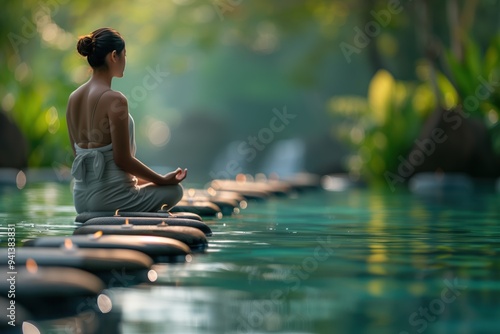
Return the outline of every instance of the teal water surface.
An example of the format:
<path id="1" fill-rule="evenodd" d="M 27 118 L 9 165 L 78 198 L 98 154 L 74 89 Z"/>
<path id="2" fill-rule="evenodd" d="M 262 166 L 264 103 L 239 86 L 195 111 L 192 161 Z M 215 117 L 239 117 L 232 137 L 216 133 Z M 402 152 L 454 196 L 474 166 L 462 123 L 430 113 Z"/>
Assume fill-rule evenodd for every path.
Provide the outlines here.
<path id="1" fill-rule="evenodd" d="M 383 190 L 351 189 L 341 192 L 314 191 L 261 202 L 250 202 L 248 208 L 233 216 L 220 219 L 204 219 L 214 232 L 206 254 L 194 254 L 189 263 L 154 265 L 159 276 L 157 282 L 146 285 L 110 289 L 114 307 L 122 312 L 121 328 L 123 333 L 432 333 L 500 333 L 500 194 L 482 191 L 434 196 L 418 196 L 405 191 L 393 192 Z M 21 190 L 14 187 L 0 187 L 0 243 L 4 244 L 7 224 L 15 224 L 17 241 L 48 235 L 65 235 L 73 233 L 75 216 L 69 184 L 41 183 L 28 186 Z"/>

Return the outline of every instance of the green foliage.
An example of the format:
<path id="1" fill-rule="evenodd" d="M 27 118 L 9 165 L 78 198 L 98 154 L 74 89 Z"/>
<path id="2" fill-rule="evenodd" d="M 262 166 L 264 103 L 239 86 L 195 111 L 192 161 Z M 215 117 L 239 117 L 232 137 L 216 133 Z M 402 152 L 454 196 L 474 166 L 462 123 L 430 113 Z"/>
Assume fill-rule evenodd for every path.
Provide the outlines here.
<path id="1" fill-rule="evenodd" d="M 462 105 L 469 116 L 483 119 L 490 129 L 494 147 L 497 153 L 500 153 L 500 126 L 498 121 L 500 104 L 500 34 L 492 39 L 484 53 L 480 52 L 478 43 L 470 39 L 464 44 L 463 60 L 450 51 L 446 51 L 446 59 L 449 71 L 449 77 L 444 73 L 438 71 L 433 78 L 432 67 L 425 61 L 419 62 L 416 68 L 420 82 L 405 83 L 396 81 L 386 70 L 379 70 L 371 80 L 367 98 L 359 97 L 333 97 L 330 103 L 330 111 L 337 115 L 343 115 L 345 121 L 335 130 L 343 140 L 351 144 L 355 153 L 349 160 L 348 167 L 351 172 L 368 180 L 377 182 L 383 178 L 384 171 L 397 169 L 399 162 L 398 157 L 406 155 L 419 133 L 426 116 L 438 107 L 449 109 Z M 435 83 L 438 92 L 437 97 L 432 88 Z"/>
<path id="2" fill-rule="evenodd" d="M 283 42 L 294 43 L 295 33 L 301 33 L 314 26 L 306 35 L 319 31 L 319 35 L 329 39 L 333 38 L 347 15 L 347 9 L 341 0 L 288 1 L 284 2 L 252 1 L 181 0 L 157 1 L 148 0 L 116 1 L 21 0 L 4 3 L 0 24 L 0 61 L 7 66 L 0 74 L 0 103 L 9 116 L 17 123 L 29 143 L 29 166 L 35 167 L 70 163 L 71 155 L 65 121 L 66 102 L 70 92 L 89 78 L 87 62 L 76 54 L 75 46 L 78 37 L 102 26 L 111 26 L 120 31 L 127 41 L 128 61 L 125 80 L 116 80 L 113 87 L 123 92 L 137 107 L 132 111 L 139 124 L 144 114 L 140 110 L 148 110 L 149 116 L 173 119 L 182 113 L 175 109 L 175 114 L 165 115 L 173 109 L 187 106 L 177 101 L 165 101 L 164 89 L 168 86 L 170 96 L 185 96 L 185 87 L 177 88 L 179 82 L 190 80 L 204 86 L 187 99 L 208 109 L 215 108 L 222 118 L 231 116 L 234 110 L 252 110 L 252 106 L 241 106 L 252 101 L 269 104 L 262 111 L 270 110 L 279 103 L 294 103 L 290 79 L 293 75 L 271 75 L 268 69 L 293 67 L 298 56 L 292 54 L 284 63 L 277 59 L 271 65 L 269 60 Z M 155 91 L 149 91 L 146 99 L 133 102 L 132 90 L 142 84 L 148 66 L 170 72 L 172 76 Z M 325 59 L 328 51 L 323 47 L 312 58 L 298 46 L 297 50 L 305 54 L 297 68 L 305 73 Z M 249 115 L 241 118 L 247 121 L 245 126 L 262 126 L 256 117 Z M 196 61 L 204 63 L 193 71 L 193 65 Z M 162 106 L 168 102 L 169 107 Z"/>
<path id="3" fill-rule="evenodd" d="M 445 51 L 446 64 L 448 65 L 449 75 L 460 98 L 458 102 L 467 108 L 467 98 L 476 97 L 480 102 L 477 108 L 468 108 L 467 112 L 473 116 L 494 118 L 498 120 L 498 108 L 500 105 L 500 90 L 498 89 L 500 84 L 500 34 L 494 36 L 487 47 L 484 53 L 481 52 L 478 43 L 470 38 L 466 39 L 463 46 L 463 51 L 461 59 L 455 53 L 450 50 Z M 491 87 L 486 87 L 485 82 L 491 83 Z M 489 94 L 483 94 L 484 91 Z"/>
<path id="4" fill-rule="evenodd" d="M 491 39 L 484 52 L 481 52 L 478 43 L 470 38 L 465 40 L 462 59 L 449 50 L 445 54 L 451 78 L 460 100 L 457 102 L 463 105 L 466 112 L 471 116 L 481 118 L 489 128 L 495 152 L 500 155 L 500 125 L 498 121 L 500 117 L 500 34 L 497 34 Z"/>
<path id="5" fill-rule="evenodd" d="M 71 91 L 88 79 L 89 67 L 75 51 L 77 37 L 101 26 L 112 26 L 123 34 L 127 42 L 127 60 L 126 79 L 114 82 L 115 87 L 133 100 L 132 90 L 142 84 L 147 66 L 158 67 L 172 74 L 156 91 L 149 91 L 144 101 L 130 101 L 138 106 L 132 111 L 139 124 L 143 115 L 165 120 L 173 128 L 188 108 L 201 106 L 206 109 L 214 109 L 214 116 L 233 122 L 230 126 L 242 139 L 249 133 L 255 133 L 268 119 L 268 111 L 284 103 L 303 113 L 299 136 L 328 130 L 332 123 L 322 107 L 332 94 L 350 95 L 333 98 L 327 109 L 344 120 L 334 129 L 352 144 L 356 154 L 348 161 L 352 171 L 373 180 L 398 162 L 397 157 L 409 148 L 426 115 L 439 103 L 449 109 L 476 92 L 478 73 L 485 78 L 498 71 L 500 42 L 497 36 L 483 53 L 477 40 L 467 41 L 463 60 L 447 53 L 447 70 L 436 74 L 436 82 L 442 97 L 439 102 L 434 98 L 428 64 L 414 62 L 420 57 L 415 39 L 414 2 L 401 2 L 405 10 L 390 17 L 390 23 L 353 56 L 353 63 L 348 65 L 339 48 L 340 41 L 355 44 L 354 27 L 364 29 L 368 21 L 376 22 L 371 11 L 384 12 L 387 8 L 389 1 L 301 0 L 280 1 L 178 0 L 161 1 L 145 0 L 108 1 L 22 0 L 5 2 L 0 22 L 0 62 L 7 67 L 0 74 L 0 103 L 28 139 L 30 147 L 30 166 L 50 166 L 56 163 L 69 164 L 71 156 L 65 123 L 66 100 Z M 481 103 L 477 113 L 487 120 L 493 130 L 498 128 L 499 89 Z M 430 9 L 439 20 L 433 23 L 442 31 L 447 31 L 445 4 L 441 2 L 429 2 Z M 373 68 L 387 68 L 399 78 L 405 78 L 405 82 L 396 80 L 386 72 L 378 72 L 373 78 L 366 97 L 351 97 L 365 92 L 367 79 L 371 77 Z M 479 4 L 482 13 L 493 13 L 487 4 Z M 490 21 L 477 27 L 490 30 Z M 424 74 L 418 82 L 414 79 L 415 72 Z"/>
<path id="6" fill-rule="evenodd" d="M 432 93 L 428 85 L 397 81 L 390 73 L 384 70 L 380 70 L 375 74 L 370 83 L 367 97 L 333 97 L 329 104 L 330 110 L 333 114 L 342 116 L 344 120 L 341 124 L 335 127 L 334 132 L 338 134 L 340 138 L 352 145 L 354 153 L 349 159 L 348 166 L 351 173 L 372 182 L 380 181 L 385 171 L 397 169 L 398 157 L 409 150 L 419 131 L 424 118 L 431 112 L 435 103 Z"/>

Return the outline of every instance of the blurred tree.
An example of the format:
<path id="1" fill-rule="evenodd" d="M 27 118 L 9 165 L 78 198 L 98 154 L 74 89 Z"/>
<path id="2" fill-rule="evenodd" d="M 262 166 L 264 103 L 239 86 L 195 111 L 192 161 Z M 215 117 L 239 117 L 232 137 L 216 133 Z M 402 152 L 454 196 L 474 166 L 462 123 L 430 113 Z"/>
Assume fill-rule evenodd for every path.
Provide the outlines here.
<path id="1" fill-rule="evenodd" d="M 388 173 L 403 182 L 416 171 L 460 171 L 479 176 L 494 176 L 493 170 L 498 169 L 497 158 L 491 149 L 490 134 L 483 132 L 490 128 L 496 148 L 498 145 L 498 112 L 499 108 L 498 89 L 500 61 L 498 45 L 499 31 L 497 17 L 500 3 L 496 1 L 483 2 L 450 0 L 446 2 L 434 2 L 422 0 L 411 4 L 412 11 L 400 11 L 399 15 L 407 15 L 406 22 L 417 37 L 417 53 L 406 58 L 415 62 L 406 68 L 413 69 L 415 77 L 411 76 L 406 88 L 399 82 L 382 69 L 391 69 L 395 77 L 401 76 L 402 71 L 394 71 L 394 67 L 387 65 L 390 58 L 384 55 L 379 43 L 371 43 L 370 56 L 372 67 L 379 70 L 374 76 L 368 92 L 368 99 L 334 97 L 329 105 L 334 113 L 353 116 L 361 120 L 342 124 L 338 132 L 354 146 L 354 154 L 349 160 L 350 171 L 371 181 L 386 181 L 392 184 L 387 178 Z M 407 162 L 410 156 L 422 148 L 415 144 L 419 140 L 429 140 L 434 129 L 441 129 L 447 141 L 443 148 L 417 162 Z M 451 120 L 443 110 L 456 109 L 466 111 L 466 119 L 470 116 L 479 117 L 480 121 L 463 119 L 460 123 Z M 395 101 L 406 101 L 401 92 L 410 92 L 413 104 L 404 103 L 399 106 Z M 384 13 L 367 5 L 363 12 L 376 16 Z M 480 13 L 483 25 L 473 25 L 475 16 Z M 382 32 L 373 38 L 380 40 Z M 369 28 L 372 20 L 364 25 Z M 390 22 L 386 14 L 384 22 Z M 370 35 L 367 29 L 364 35 Z M 384 103 L 373 103 L 378 100 Z"/>
<path id="2" fill-rule="evenodd" d="M 431 54 L 437 85 L 442 87 L 457 83 L 443 64 L 442 47 L 424 51 L 426 45 L 450 45 L 456 42 L 450 36 L 449 19 L 453 5 L 439 1 L 289 0 L 285 1 L 175 0 L 156 2 L 151 0 L 115 1 L 22 0 L 6 2 L 0 21 L 0 60 L 6 69 L 0 73 L 0 98 L 3 108 L 18 125 L 29 141 L 29 166 L 50 166 L 55 163 L 69 164 L 72 159 L 66 132 L 64 117 L 67 95 L 89 77 L 88 66 L 74 50 L 77 37 L 101 26 L 113 26 L 126 37 L 128 56 L 127 78 L 116 82 L 115 87 L 127 95 L 139 124 L 156 124 L 158 131 L 175 131 L 190 110 L 204 109 L 214 117 L 227 121 L 233 136 L 242 140 L 262 128 L 270 118 L 272 108 L 288 104 L 302 119 L 275 137 L 297 136 L 304 138 L 335 136 L 331 129 L 340 119 L 325 112 L 331 96 L 368 94 L 371 78 L 382 69 L 388 71 L 396 84 L 419 79 L 430 71 L 430 58 L 424 61 L 424 54 Z M 470 36 L 481 50 L 498 26 L 499 0 L 457 2 L 460 26 L 469 27 Z M 162 155 L 157 154 L 169 141 L 152 141 L 151 133 L 139 125 L 140 143 L 155 144 L 149 152 L 140 150 L 149 159 L 159 159 Z M 170 73 L 154 91 L 140 89 L 149 67 Z M 481 16 L 481 24 L 472 24 L 475 16 Z M 401 127 L 408 127 L 410 122 L 401 121 Z M 350 45 L 352 53 L 346 52 L 345 45 Z M 450 98 L 444 98 L 444 103 L 450 103 Z M 156 160 L 163 165 L 166 160 Z"/>

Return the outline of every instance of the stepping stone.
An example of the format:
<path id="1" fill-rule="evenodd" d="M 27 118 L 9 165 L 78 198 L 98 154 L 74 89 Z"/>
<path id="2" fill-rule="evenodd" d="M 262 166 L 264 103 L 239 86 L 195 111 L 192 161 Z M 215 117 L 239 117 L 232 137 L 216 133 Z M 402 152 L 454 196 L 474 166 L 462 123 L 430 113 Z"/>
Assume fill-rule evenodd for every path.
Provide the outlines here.
<path id="1" fill-rule="evenodd" d="M 222 213 L 220 207 L 212 202 L 204 200 L 199 201 L 197 200 L 193 201 L 189 200 L 182 200 L 177 203 L 177 205 L 171 208 L 170 212 L 184 211 L 191 212 L 197 214 L 201 216 L 216 216 L 220 218 L 222 217 Z"/>
<path id="2" fill-rule="evenodd" d="M 33 315 L 24 308 L 16 297 L 8 298 L 10 286 L 10 282 L 8 281 L 9 275 L 4 275 L 9 271 L 7 267 L 0 267 L 2 271 L 0 287 L 3 295 L 0 298 L 0 316 L 2 316 L 2 320 L 0 323 L 0 333 L 12 334 L 22 333 L 21 327 L 23 322 L 29 319 L 33 319 Z M 20 289 L 17 283 L 17 274 L 16 276 L 16 290 Z M 12 300 L 14 304 L 11 303 Z"/>
<path id="3" fill-rule="evenodd" d="M 144 225 L 157 225 L 161 224 L 163 226 L 180 226 L 191 227 L 196 228 L 202 231 L 205 235 L 210 236 L 213 234 L 209 226 L 202 222 L 197 220 L 186 219 L 180 218 L 173 218 L 149 217 L 126 217 L 118 216 L 96 217 L 91 218 L 89 215 L 83 218 L 89 218 L 88 220 L 79 219 L 83 224 L 83 226 L 94 225 L 123 225 L 128 223 L 130 224 L 143 226 Z"/>
<path id="4" fill-rule="evenodd" d="M 409 187 L 411 192 L 418 194 L 434 195 L 437 194 L 460 194 L 469 193 L 474 190 L 474 185 L 472 180 L 468 175 L 460 173 L 418 173 L 409 179 Z"/>
<path id="5" fill-rule="evenodd" d="M 141 235 L 171 238 L 179 241 L 189 246 L 192 251 L 204 251 L 208 246 L 207 238 L 203 232 L 197 228 L 184 226 L 153 225 L 143 225 L 124 224 L 120 225 L 86 225 L 76 228 L 73 233 L 74 235 L 89 234 L 93 234 L 101 230 L 104 235 Z"/>
<path id="6" fill-rule="evenodd" d="M 26 263 L 35 262 L 37 267 L 69 267 L 84 270 L 95 275 L 105 282 L 109 286 L 127 286 L 145 282 L 149 282 L 148 274 L 153 262 L 151 258 L 142 252 L 126 249 L 80 249 L 68 242 L 63 247 L 57 248 L 33 247 L 20 247 L 16 248 L 15 259 L 16 266 L 26 266 Z M 7 249 L 0 249 L 0 266 L 5 266 L 8 264 L 7 255 Z"/>
<path id="7" fill-rule="evenodd" d="M 222 214 L 228 216 L 232 215 L 239 206 L 239 204 L 236 200 L 228 198 L 224 198 L 220 197 L 203 195 L 196 195 L 192 197 L 184 197 L 180 204 L 183 205 L 189 205 L 192 203 L 204 203 L 209 202 L 215 204 L 219 209 Z M 210 211 L 204 215 L 217 215 L 218 213 L 215 208 L 214 211 Z"/>
<path id="8" fill-rule="evenodd" d="M 219 192 L 212 188 L 202 189 L 190 188 L 185 192 L 182 200 L 189 203 L 192 202 L 211 202 L 219 207 L 223 215 L 231 215 L 234 213 L 239 213 L 240 208 L 246 208 L 247 203 L 245 199 L 246 198 L 235 192 L 219 191 Z"/>
<path id="9" fill-rule="evenodd" d="M 273 195 L 266 187 L 262 187 L 256 184 L 248 182 L 243 182 L 231 180 L 213 180 L 211 183 L 211 188 L 215 189 L 215 191 L 234 192 L 242 196 L 247 200 L 263 200 L 267 199 Z"/>
<path id="10" fill-rule="evenodd" d="M 287 182 L 275 179 L 268 179 L 264 177 L 258 177 L 255 181 L 252 177 L 248 177 L 244 175 L 238 175 L 236 180 L 225 180 L 221 179 L 213 180 L 211 184 L 214 189 L 235 191 L 244 190 L 257 191 L 264 192 L 268 193 L 273 196 L 286 196 L 291 193 L 292 189 L 291 185 Z"/>
<path id="11" fill-rule="evenodd" d="M 322 177 L 318 175 L 309 173 L 298 173 L 292 176 L 284 178 L 283 181 L 287 183 L 291 188 L 297 191 L 318 190 L 322 188 Z"/>
<path id="12" fill-rule="evenodd" d="M 24 243 L 24 247 L 62 247 L 70 240 L 75 247 L 82 248 L 126 249 L 138 251 L 148 255 L 156 262 L 184 262 L 186 258 L 191 252 L 190 248 L 185 244 L 177 240 L 163 237 L 130 235 L 105 235 L 98 232 L 94 235 L 51 236 L 33 239 Z"/>
<path id="13" fill-rule="evenodd" d="M 106 287 L 103 281 L 96 276 L 84 270 L 68 267 L 37 266 L 32 264 L 27 267 L 21 264 L 21 258 L 16 253 L 15 282 L 15 294 L 16 316 L 23 317 L 28 316 L 30 320 L 52 319 L 74 315 L 82 311 L 82 305 L 87 305 L 92 302 L 95 306 L 98 297 Z M 0 267 L 0 291 L 10 291 L 10 282 L 6 280 L 11 277 L 9 268 L 2 263 Z M 22 248 L 17 248 L 18 252 Z"/>
<path id="14" fill-rule="evenodd" d="M 83 212 L 77 215 L 74 222 L 80 222 L 82 223 L 92 218 L 99 217 L 110 217 L 114 216 L 121 217 L 145 217 L 158 218 L 171 219 L 175 221 L 177 219 L 189 219 L 193 220 L 202 221 L 202 219 L 199 215 L 189 212 L 181 212 L 171 213 L 168 211 L 162 210 L 157 211 L 159 212 L 135 212 L 119 211 L 115 212 L 111 211 L 93 212 Z"/>

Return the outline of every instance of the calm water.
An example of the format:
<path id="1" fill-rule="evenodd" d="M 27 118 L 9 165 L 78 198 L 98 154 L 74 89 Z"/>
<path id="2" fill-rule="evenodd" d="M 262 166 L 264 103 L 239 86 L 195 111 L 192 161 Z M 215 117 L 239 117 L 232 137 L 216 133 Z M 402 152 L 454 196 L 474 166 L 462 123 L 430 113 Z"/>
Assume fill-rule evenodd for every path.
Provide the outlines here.
<path id="1" fill-rule="evenodd" d="M 191 263 L 157 265 L 158 282 L 148 285 L 110 290 L 116 309 L 121 310 L 123 333 L 412 333 L 500 333 L 500 194 L 489 192 L 430 197 L 421 197 L 405 192 L 395 193 L 353 188 L 344 192 L 315 191 L 284 199 L 275 199 L 261 203 L 253 202 L 237 216 L 216 220 L 204 219 L 214 232 L 207 254 L 195 254 Z M 8 223 L 16 224 L 18 241 L 39 236 L 72 234 L 74 214 L 69 184 L 45 183 L 29 186 L 22 190 L 12 187 L 0 187 L 0 218 L 3 234 Z"/>

